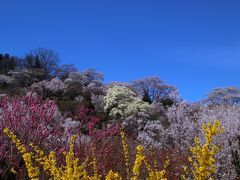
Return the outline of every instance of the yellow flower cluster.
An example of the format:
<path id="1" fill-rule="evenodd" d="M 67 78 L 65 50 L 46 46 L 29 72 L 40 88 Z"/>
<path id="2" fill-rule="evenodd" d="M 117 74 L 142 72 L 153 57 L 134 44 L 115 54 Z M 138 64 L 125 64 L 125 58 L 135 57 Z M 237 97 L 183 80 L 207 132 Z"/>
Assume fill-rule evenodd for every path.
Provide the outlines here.
<path id="1" fill-rule="evenodd" d="M 44 171 L 50 174 L 53 179 L 60 180 L 75 180 L 79 179 L 90 180 L 98 180 L 99 178 L 89 176 L 86 170 L 88 159 L 87 157 L 84 162 L 80 165 L 79 164 L 79 158 L 75 158 L 74 155 L 74 148 L 75 136 L 72 136 L 70 140 L 70 148 L 68 152 L 64 152 L 66 165 L 64 166 L 58 167 L 57 164 L 55 153 L 51 151 L 48 156 L 44 155 L 43 151 L 39 150 L 36 146 L 31 145 L 36 153 L 35 160 L 40 163 L 43 167 Z"/>
<path id="2" fill-rule="evenodd" d="M 61 177 L 61 174 L 58 168 L 57 169 L 56 157 L 54 152 L 52 150 L 47 157 L 43 151 L 38 149 L 38 147 L 37 147 L 32 144 L 30 144 L 35 153 L 34 154 L 34 160 L 39 163 L 43 167 L 44 171 L 53 177 L 57 177 L 55 178 Z"/>
<path id="3" fill-rule="evenodd" d="M 101 178 L 94 176 L 89 176 L 86 170 L 86 168 L 88 160 L 86 157 L 86 159 L 80 166 L 79 163 L 79 159 L 74 157 L 74 148 L 75 136 L 71 137 L 70 144 L 70 148 L 68 152 L 64 152 L 65 156 L 66 165 L 64 166 L 58 167 L 57 164 L 56 157 L 54 151 L 51 151 L 48 156 L 44 154 L 44 152 L 37 147 L 32 144 L 29 145 L 34 149 L 34 153 L 31 153 L 27 152 L 26 148 L 22 145 L 19 139 L 7 128 L 4 128 L 4 133 L 15 143 L 17 147 L 19 152 L 21 152 L 22 155 L 25 162 L 27 171 L 28 171 L 28 175 L 30 179 L 37 180 L 39 176 L 39 168 L 33 166 L 32 159 L 33 159 L 42 166 L 44 171 L 52 177 L 51 179 L 58 180 L 76 180 L 80 179 L 87 180 L 98 180 Z"/>
<path id="4" fill-rule="evenodd" d="M 110 170 L 105 179 L 108 180 L 122 180 L 122 179 L 118 173 L 115 173 L 111 170 Z"/>
<path id="5" fill-rule="evenodd" d="M 146 158 L 143 154 L 143 151 L 144 149 L 142 145 L 138 145 L 136 148 L 137 152 L 132 171 L 133 176 L 130 179 L 130 173 L 129 169 L 127 169 L 128 175 L 127 179 L 128 178 L 131 180 L 138 180 L 140 175 L 140 168 L 143 163 L 144 163 L 146 168 L 148 171 L 148 176 L 150 176 L 145 179 L 148 180 L 167 180 L 165 177 L 166 171 L 165 169 L 170 163 L 169 157 L 164 164 L 164 170 L 159 171 L 158 169 L 157 171 L 157 164 L 156 160 L 154 163 L 154 167 L 153 169 L 147 161 Z M 126 167 L 128 168 L 129 166 L 129 160 L 128 145 L 126 142 L 125 132 L 121 131 L 121 135 L 124 152 L 125 158 Z"/>
<path id="6" fill-rule="evenodd" d="M 32 154 L 28 152 L 27 152 L 26 148 L 24 146 L 17 137 L 17 136 L 12 133 L 8 128 L 5 128 L 3 132 L 16 144 L 18 150 L 22 155 L 23 159 L 25 163 L 26 168 L 28 173 L 29 178 L 33 179 L 37 179 L 37 178 L 39 174 L 39 169 L 38 167 L 34 167 L 33 163 L 32 162 L 32 156 L 31 158 Z"/>
<path id="7" fill-rule="evenodd" d="M 122 141 L 124 154 L 125 162 L 127 176 L 127 180 L 131 179 L 130 178 L 130 174 L 129 161 L 129 153 L 128 146 L 124 131 L 121 130 L 120 135 L 121 133 L 121 139 Z"/>
<path id="8" fill-rule="evenodd" d="M 218 120 L 213 123 L 203 124 L 202 127 L 204 133 L 205 139 L 205 143 L 203 144 L 200 143 L 200 139 L 198 138 L 194 138 L 195 146 L 190 148 L 190 149 L 192 153 L 192 157 L 189 157 L 189 161 L 190 161 L 193 167 L 192 171 L 194 178 L 194 179 L 199 180 L 212 179 L 212 175 L 213 175 L 216 169 L 215 165 L 215 161 L 214 157 L 217 152 L 219 151 L 219 147 L 213 144 L 214 136 L 215 136 L 223 132 L 223 128 L 221 126 L 220 128 L 220 123 Z"/>
<path id="9" fill-rule="evenodd" d="M 167 178 L 165 178 L 166 171 L 164 170 L 160 171 L 151 171 L 149 174 L 149 178 L 148 176 L 147 180 L 167 180 Z"/>
<path id="10" fill-rule="evenodd" d="M 143 147 L 140 145 L 138 145 L 136 149 L 137 149 L 136 159 L 135 160 L 133 168 L 133 174 L 134 176 L 130 179 L 134 180 L 137 180 L 139 175 L 140 175 L 140 167 L 145 158 L 145 156 L 143 154 Z"/>

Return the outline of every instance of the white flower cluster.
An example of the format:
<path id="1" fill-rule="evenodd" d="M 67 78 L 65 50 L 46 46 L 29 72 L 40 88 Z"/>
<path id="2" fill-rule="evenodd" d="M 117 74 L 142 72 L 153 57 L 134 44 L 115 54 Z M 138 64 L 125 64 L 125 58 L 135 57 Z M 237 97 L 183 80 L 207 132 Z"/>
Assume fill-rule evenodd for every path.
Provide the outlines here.
<path id="1" fill-rule="evenodd" d="M 1 86 L 8 85 L 13 85 L 14 83 L 14 78 L 12 77 L 1 74 L 0 77 L 0 84 Z"/>
<path id="2" fill-rule="evenodd" d="M 146 121 L 146 123 L 142 130 L 138 132 L 138 139 L 144 144 L 150 145 L 154 147 L 168 148 L 172 147 L 176 147 L 179 149 L 185 150 L 190 147 L 193 143 L 193 137 L 197 136 L 199 131 L 199 126 L 197 121 L 201 113 L 201 106 L 196 104 L 189 104 L 182 102 L 174 105 L 170 107 L 164 112 L 161 106 L 157 109 L 158 113 L 165 113 L 157 118 L 159 119 Z"/>
<path id="3" fill-rule="evenodd" d="M 185 149 L 188 148 L 193 145 L 193 138 L 197 136 L 201 126 L 199 126 L 198 121 L 198 119 L 201 114 L 201 106 L 197 104 L 188 104 L 184 102 L 181 102 L 169 108 L 166 114 L 170 125 L 168 129 L 169 134 L 175 146 L 181 149 Z"/>
<path id="4" fill-rule="evenodd" d="M 169 135 L 166 129 L 159 120 L 155 120 L 153 121 L 148 121 L 144 127 L 143 126 L 143 130 L 138 132 L 138 138 L 137 136 L 138 141 L 139 141 L 143 144 L 147 146 L 156 147 L 156 148 L 158 147 L 165 148 L 169 147 L 169 143 L 168 145 L 169 139 Z"/>
<path id="5" fill-rule="evenodd" d="M 47 93 L 55 95 L 58 94 L 60 95 L 65 94 L 76 96 L 89 92 L 94 94 L 95 93 L 97 94 L 98 91 L 101 91 L 102 81 L 102 74 L 99 73 L 92 70 L 86 70 L 88 71 L 80 72 L 73 72 L 69 74 L 68 78 L 63 81 L 57 77 L 54 78 L 49 81 L 48 80 L 44 80 L 40 82 L 32 84 L 31 89 L 41 94 L 43 93 Z"/>
<path id="6" fill-rule="evenodd" d="M 199 123 L 211 121 L 218 119 L 221 123 L 224 128 L 224 132 L 220 135 L 220 137 L 217 141 L 217 143 L 221 145 L 221 150 L 218 156 L 220 162 L 218 167 L 220 172 L 227 178 L 231 177 L 233 177 L 229 179 L 236 179 L 236 170 L 240 168 L 240 129 L 240 109 L 239 105 L 228 105 L 224 104 L 226 105 L 221 105 L 212 107 L 211 109 L 205 107 L 205 108 L 200 119 L 199 118 Z M 234 164 L 234 161 L 236 161 L 236 164 Z"/>
<path id="7" fill-rule="evenodd" d="M 103 76 L 102 74 L 90 69 L 91 70 L 89 70 L 82 72 L 74 72 L 70 73 L 69 77 L 64 81 L 65 86 L 65 90 L 64 93 L 67 94 L 75 94 L 79 95 L 80 94 L 84 94 L 85 96 L 88 94 L 97 94 L 102 91 L 101 87 L 102 87 Z"/>
<path id="8" fill-rule="evenodd" d="M 97 112 L 103 112 L 104 110 L 104 95 L 99 95 L 91 94 L 91 101 L 94 107 Z"/>
<path id="9" fill-rule="evenodd" d="M 40 93 L 43 93 L 45 91 L 51 92 L 51 94 L 63 93 L 61 92 L 63 92 L 65 88 L 65 84 L 60 79 L 56 77 L 56 78 L 53 79 L 49 81 L 45 80 L 37 83 L 35 83 L 31 85 L 31 89 L 36 91 Z"/>
<path id="10" fill-rule="evenodd" d="M 133 91 L 125 87 L 121 86 L 115 86 L 113 87 L 108 89 L 108 93 L 107 94 L 104 98 L 104 104 L 105 102 L 104 111 L 108 113 L 110 113 L 108 114 L 116 119 L 126 118 L 127 117 L 136 115 L 140 112 L 148 112 L 151 106 L 138 97 L 136 95 Z"/>

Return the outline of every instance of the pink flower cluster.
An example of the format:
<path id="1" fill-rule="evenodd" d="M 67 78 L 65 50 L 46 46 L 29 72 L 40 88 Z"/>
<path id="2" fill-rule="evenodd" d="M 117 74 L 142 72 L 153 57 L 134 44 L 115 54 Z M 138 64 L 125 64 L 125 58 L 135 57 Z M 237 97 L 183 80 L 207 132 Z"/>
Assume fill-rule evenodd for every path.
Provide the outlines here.
<path id="1" fill-rule="evenodd" d="M 58 143 L 55 143 L 60 140 L 61 132 L 61 127 L 59 126 L 60 122 L 58 108 L 54 101 L 47 100 L 43 101 L 37 96 L 33 94 L 29 94 L 29 95 L 21 97 L 13 97 L 15 98 L 6 97 L 0 100 L 0 142 L 4 142 L 0 144 L 0 163 L 6 163 L 10 166 L 20 168 L 21 164 L 21 158 L 17 151 L 15 146 L 10 142 L 3 133 L 3 128 L 7 127 L 19 137 L 21 141 L 25 144 L 33 143 L 42 149 L 47 150 L 48 147 L 56 147 Z"/>

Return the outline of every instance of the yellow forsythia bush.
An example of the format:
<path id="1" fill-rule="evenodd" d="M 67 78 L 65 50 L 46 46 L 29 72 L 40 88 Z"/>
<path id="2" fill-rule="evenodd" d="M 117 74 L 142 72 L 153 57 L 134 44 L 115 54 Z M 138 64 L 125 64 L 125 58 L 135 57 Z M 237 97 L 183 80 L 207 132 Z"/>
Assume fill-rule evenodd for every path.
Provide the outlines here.
<path id="1" fill-rule="evenodd" d="M 202 145 L 200 142 L 200 139 L 197 137 L 194 138 L 195 146 L 190 148 L 191 154 L 192 152 L 192 157 L 189 157 L 189 161 L 192 165 L 191 169 L 192 175 L 194 179 L 199 180 L 213 179 L 213 174 L 215 173 L 216 169 L 216 163 L 214 157 L 219 150 L 219 147 L 214 144 L 214 137 L 219 134 L 223 132 L 224 128 L 220 126 L 220 121 L 216 120 L 215 122 L 206 124 L 204 123 L 202 126 L 203 134 L 204 132 L 205 141 Z M 183 179 L 185 179 L 185 177 L 183 174 Z"/>
<path id="2" fill-rule="evenodd" d="M 37 147 L 32 144 L 29 145 L 33 148 L 33 152 L 28 152 L 24 146 L 16 136 L 8 128 L 4 128 L 4 132 L 16 145 L 19 151 L 22 155 L 27 169 L 28 175 L 30 179 L 38 179 L 40 174 L 40 167 L 35 167 L 36 164 L 40 164 L 47 175 L 48 174 L 53 180 L 77 180 L 81 179 L 86 180 L 98 180 L 102 179 L 111 180 L 121 180 L 123 179 L 119 173 L 114 171 L 110 170 L 106 176 L 107 177 L 102 177 L 98 172 L 97 165 L 97 161 L 94 146 L 90 146 L 94 157 L 90 162 L 88 157 L 80 164 L 79 159 L 74 156 L 74 148 L 75 136 L 72 136 L 70 142 L 70 148 L 68 152 L 64 152 L 65 158 L 65 165 L 58 166 L 56 161 L 56 157 L 54 151 L 52 151 L 47 155 L 43 154 L 45 153 Z M 213 137 L 219 134 L 224 130 L 220 126 L 220 122 L 218 121 L 213 122 L 215 123 L 203 124 L 202 128 L 205 136 L 205 143 L 201 144 L 199 138 L 195 138 L 195 146 L 190 148 L 193 156 L 188 158 L 192 166 L 190 168 L 188 172 L 186 169 L 186 175 L 181 176 L 182 179 L 186 179 L 186 176 L 192 177 L 197 180 L 213 179 L 212 176 L 215 171 L 215 163 L 214 156 L 220 150 L 217 146 L 213 144 Z M 156 165 L 158 161 L 154 160 L 154 167 L 151 166 L 143 152 L 145 150 L 141 144 L 136 147 L 136 155 L 134 163 L 130 174 L 129 150 L 128 145 L 126 139 L 125 133 L 121 130 L 121 136 L 124 154 L 125 162 L 125 166 L 127 176 L 126 179 L 129 180 L 136 180 L 140 179 L 141 167 L 145 167 L 148 173 L 146 180 L 167 180 L 166 175 L 166 167 L 170 164 L 170 160 L 167 158 L 162 170 L 158 170 Z M 89 175 L 86 169 L 88 164 L 92 165 L 93 171 L 93 176 Z"/>

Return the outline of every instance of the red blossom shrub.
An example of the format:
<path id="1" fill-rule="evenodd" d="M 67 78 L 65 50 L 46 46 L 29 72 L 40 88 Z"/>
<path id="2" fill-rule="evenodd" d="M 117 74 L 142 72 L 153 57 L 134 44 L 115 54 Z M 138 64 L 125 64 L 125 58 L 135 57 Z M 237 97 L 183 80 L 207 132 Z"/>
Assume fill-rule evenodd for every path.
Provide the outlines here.
<path id="1" fill-rule="evenodd" d="M 155 148 L 146 148 L 145 151 L 146 156 L 147 160 L 151 166 L 152 167 L 154 167 L 154 163 L 156 163 L 157 167 L 157 169 L 164 169 L 164 165 L 166 162 L 168 158 L 169 160 L 169 164 L 166 169 L 166 175 L 167 179 L 176 180 L 183 174 L 185 174 L 184 170 L 184 166 L 189 166 L 188 156 L 189 157 L 191 152 L 185 151 L 184 152 L 179 149 L 175 148 L 166 150 L 165 149 Z"/>
<path id="2" fill-rule="evenodd" d="M 52 150 L 53 148 L 57 149 L 61 144 L 60 142 L 61 132 L 59 114 L 57 105 L 54 101 L 46 100 L 42 101 L 39 97 L 32 94 L 26 96 L 20 97 L 16 97 L 12 98 L 6 97 L 0 100 L 0 160 L 2 174 L 10 168 L 14 167 L 15 169 L 19 169 L 23 165 L 21 157 L 17 151 L 15 146 L 10 142 L 3 133 L 3 129 L 7 127 L 19 137 L 21 141 L 26 145 L 30 143 L 37 145 L 40 149 L 47 150 L 50 146 Z"/>
<path id="3" fill-rule="evenodd" d="M 80 132 L 84 133 L 86 135 L 90 138 L 90 142 L 87 144 L 85 144 L 86 149 L 86 155 L 90 157 L 91 157 L 93 152 L 89 151 L 91 145 L 94 147 L 98 162 L 98 169 L 101 173 L 106 175 L 109 170 L 113 167 L 113 162 L 117 162 L 111 158 L 113 158 L 119 157 L 116 155 L 117 154 L 121 155 L 121 148 L 119 148 L 121 145 L 121 141 L 118 136 L 120 131 L 120 124 L 107 124 L 106 118 L 103 113 L 100 115 L 96 113 L 94 109 L 87 108 L 87 107 L 81 104 L 79 104 L 76 108 L 75 114 L 74 118 L 80 121 Z M 84 149 L 82 148 L 83 144 L 80 145 L 81 150 L 80 154 L 83 154 Z M 118 159 L 117 161 L 119 162 L 119 158 Z"/>
<path id="4" fill-rule="evenodd" d="M 89 133 L 89 129 L 91 124 L 93 123 L 94 124 L 94 128 L 101 129 L 102 129 L 102 125 L 103 127 L 105 123 L 106 125 L 107 120 L 106 115 L 103 113 L 97 113 L 95 109 L 94 108 L 90 108 L 85 105 L 81 103 L 79 103 L 80 104 L 77 104 L 74 112 L 73 114 L 69 116 L 71 117 L 75 120 L 79 121 L 81 125 L 81 132 L 84 133 Z"/>

